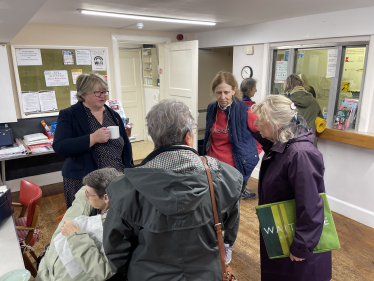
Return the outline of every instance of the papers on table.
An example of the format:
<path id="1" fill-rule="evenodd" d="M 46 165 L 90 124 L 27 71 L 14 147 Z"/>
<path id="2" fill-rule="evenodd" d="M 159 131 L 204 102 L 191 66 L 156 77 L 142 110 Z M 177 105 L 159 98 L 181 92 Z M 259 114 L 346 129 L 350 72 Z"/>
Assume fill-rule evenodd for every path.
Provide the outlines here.
<path id="1" fill-rule="evenodd" d="M 0 158 L 10 156 L 8 155 L 13 155 L 22 154 L 23 150 L 19 147 L 12 147 L 8 148 L 0 149 Z"/>
<path id="2" fill-rule="evenodd" d="M 76 65 L 91 65 L 91 51 L 89 50 L 75 50 L 76 54 Z"/>
<path id="3" fill-rule="evenodd" d="M 16 49 L 16 54 L 17 64 L 18 66 L 33 65 L 42 65 L 42 61 L 40 49 Z"/>
<path id="4" fill-rule="evenodd" d="M 103 238 L 103 228 L 102 224 L 101 215 L 91 216 L 93 217 L 84 216 L 80 216 L 71 221 L 76 225 L 82 230 L 86 231 L 89 236 L 93 241 L 96 246 L 100 252 L 104 253 L 103 244 L 102 246 Z M 69 274 L 71 278 L 73 278 L 80 274 L 83 270 L 75 260 L 72 254 L 68 244 L 67 237 L 59 233 L 54 239 L 55 248 L 58 254 L 61 261 L 65 267 Z"/>
<path id="5" fill-rule="evenodd" d="M 51 112 L 56 112 L 58 111 L 55 93 L 55 91 L 25 91 L 27 92 L 22 92 L 22 100 L 23 110 L 25 114 L 30 113 Z"/>
<path id="6" fill-rule="evenodd" d="M 105 50 L 93 50 L 91 51 L 92 65 L 92 70 L 95 71 L 105 71 L 106 69 L 106 59 Z"/>
<path id="7" fill-rule="evenodd" d="M 25 144 L 30 145 L 43 143 L 47 143 L 50 142 L 47 136 L 42 133 L 37 133 L 35 134 L 26 135 L 25 134 L 24 139 Z"/>

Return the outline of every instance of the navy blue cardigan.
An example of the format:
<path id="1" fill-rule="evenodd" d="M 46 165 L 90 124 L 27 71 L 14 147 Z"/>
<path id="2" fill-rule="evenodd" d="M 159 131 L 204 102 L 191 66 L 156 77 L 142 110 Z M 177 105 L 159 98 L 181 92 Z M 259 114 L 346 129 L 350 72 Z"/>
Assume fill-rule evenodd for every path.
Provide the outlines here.
<path id="1" fill-rule="evenodd" d="M 253 170 L 256 166 L 259 160 L 256 144 L 256 141 L 252 135 L 252 133 L 248 128 L 248 111 L 250 107 L 235 97 L 231 105 L 231 110 L 228 124 L 229 132 L 229 139 L 232 149 L 233 156 L 236 168 L 243 176 L 244 181 L 247 182 Z M 210 147 L 211 139 L 211 128 L 215 121 L 216 114 L 218 109 L 218 102 L 209 103 L 207 110 L 206 123 L 206 128 L 204 141 L 203 154 L 206 155 Z M 229 108 L 225 110 L 226 119 L 228 116 Z"/>
<path id="2" fill-rule="evenodd" d="M 79 102 L 70 107 L 60 111 L 54 137 L 53 148 L 57 154 L 67 158 L 64 163 L 61 176 L 75 179 L 81 179 L 89 173 L 97 169 L 98 169 L 98 162 L 94 147 L 90 147 L 90 135 L 91 133 L 89 124 L 83 104 Z M 115 122 L 119 127 L 121 136 L 123 137 L 124 141 L 123 157 L 122 157 L 124 165 L 128 168 L 132 168 L 132 150 L 130 142 L 127 136 L 123 122 L 119 115 L 113 110 L 105 105 L 106 109 L 110 112 Z"/>

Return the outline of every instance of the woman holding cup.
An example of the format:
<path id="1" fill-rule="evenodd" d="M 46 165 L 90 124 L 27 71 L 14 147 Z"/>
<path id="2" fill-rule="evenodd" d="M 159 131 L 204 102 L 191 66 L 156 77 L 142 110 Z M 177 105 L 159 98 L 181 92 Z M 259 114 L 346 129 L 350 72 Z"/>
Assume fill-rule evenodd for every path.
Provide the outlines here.
<path id="1" fill-rule="evenodd" d="M 74 198 L 75 193 L 82 187 L 82 178 L 94 170 L 109 167 L 114 168 L 121 172 L 126 168 L 132 168 L 132 151 L 130 142 L 125 131 L 124 125 L 119 115 L 113 110 L 104 104 L 109 93 L 107 81 L 101 76 L 95 73 L 84 73 L 79 76 L 76 83 L 78 102 L 70 107 L 60 111 L 54 138 L 53 147 L 56 153 L 67 158 L 63 166 L 62 172 L 66 204 L 66 208 L 70 207 Z"/>

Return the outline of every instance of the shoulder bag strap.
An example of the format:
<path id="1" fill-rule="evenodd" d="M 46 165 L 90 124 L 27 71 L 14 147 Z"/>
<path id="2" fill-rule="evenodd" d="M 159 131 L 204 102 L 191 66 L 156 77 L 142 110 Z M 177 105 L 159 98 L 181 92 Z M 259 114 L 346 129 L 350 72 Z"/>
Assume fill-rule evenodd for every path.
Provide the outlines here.
<path id="1" fill-rule="evenodd" d="M 214 222 L 214 227 L 216 232 L 218 244 L 220 259 L 222 271 L 222 276 L 225 277 L 227 273 L 226 270 L 224 245 L 222 235 L 221 224 L 219 221 L 216 203 L 213 185 L 212 178 L 209 166 L 207 164 L 205 157 L 202 156 L 200 157 L 204 165 L 206 172 L 209 184 L 211 198 L 213 210 Z"/>

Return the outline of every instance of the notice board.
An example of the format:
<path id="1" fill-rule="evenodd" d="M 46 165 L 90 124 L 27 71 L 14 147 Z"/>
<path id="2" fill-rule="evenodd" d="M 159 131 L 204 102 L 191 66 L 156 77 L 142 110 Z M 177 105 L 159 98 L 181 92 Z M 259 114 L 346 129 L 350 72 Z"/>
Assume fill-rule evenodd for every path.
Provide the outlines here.
<path id="1" fill-rule="evenodd" d="M 76 86 L 73 80 L 77 80 L 73 73 L 77 70 L 86 73 L 95 72 L 105 77 L 110 85 L 108 74 L 108 51 L 106 47 L 83 47 L 33 46 L 12 46 L 12 51 L 14 67 L 21 113 L 23 118 L 31 118 L 57 115 L 60 110 L 67 108 L 71 106 L 71 91 L 76 91 Z M 54 91 L 55 93 L 58 112 L 49 112 L 28 113 L 24 111 L 24 107 L 22 101 L 22 92 L 33 91 Z M 105 64 L 98 68 L 91 59 L 91 65 L 81 65 L 82 61 L 77 63 L 77 51 L 85 50 L 90 52 L 103 50 L 105 57 L 103 61 Z M 61 86 L 51 86 L 46 83 L 45 72 L 51 71 L 67 73 L 68 81 Z M 23 59 L 19 54 L 27 50 L 41 50 L 37 52 L 38 58 L 27 58 Z"/>

